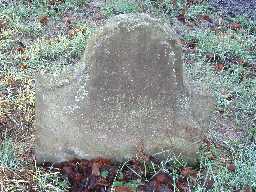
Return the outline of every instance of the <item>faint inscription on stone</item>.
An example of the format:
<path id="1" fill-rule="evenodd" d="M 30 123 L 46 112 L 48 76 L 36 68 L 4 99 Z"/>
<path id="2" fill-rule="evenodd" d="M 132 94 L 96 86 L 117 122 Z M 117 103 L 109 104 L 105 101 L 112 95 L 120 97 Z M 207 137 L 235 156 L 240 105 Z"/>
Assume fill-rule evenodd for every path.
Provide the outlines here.
<path id="1" fill-rule="evenodd" d="M 113 18 L 93 35 L 88 42 L 84 57 L 76 70 L 72 73 L 63 74 L 59 77 L 43 76 L 38 78 L 37 88 L 37 116 L 36 125 L 38 133 L 37 157 L 39 161 L 62 161 L 74 158 L 95 158 L 100 156 L 119 160 L 132 157 L 141 149 L 150 154 L 167 149 L 177 154 L 181 154 L 187 159 L 194 161 L 203 130 L 197 120 L 196 114 L 192 106 L 191 97 L 187 95 L 187 91 L 183 84 L 182 52 L 180 47 L 176 45 L 176 38 L 170 26 L 145 14 L 128 14 L 117 16 Z"/>

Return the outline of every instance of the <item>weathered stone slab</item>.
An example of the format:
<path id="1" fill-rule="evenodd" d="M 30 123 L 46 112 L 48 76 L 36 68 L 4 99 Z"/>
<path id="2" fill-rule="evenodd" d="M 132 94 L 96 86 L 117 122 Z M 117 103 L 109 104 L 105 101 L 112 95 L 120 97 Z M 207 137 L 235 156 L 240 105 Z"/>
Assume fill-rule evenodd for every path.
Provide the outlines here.
<path id="1" fill-rule="evenodd" d="M 202 105 L 207 109 L 207 102 L 203 104 L 196 100 L 192 101 L 183 84 L 183 76 L 181 48 L 175 44 L 176 38 L 171 28 L 160 21 L 145 14 L 128 14 L 117 16 L 111 19 L 105 26 L 98 30 L 88 43 L 84 58 L 81 62 L 78 69 L 56 77 L 49 75 L 38 76 L 37 87 L 36 126 L 38 130 L 38 144 L 36 150 L 38 161 L 62 161 L 74 158 L 85 158 L 89 159 L 99 157 L 112 158 L 118 160 L 134 156 L 138 150 L 143 150 L 147 153 L 154 153 L 163 150 L 170 149 L 177 154 L 181 153 L 186 159 L 195 160 L 201 136 L 204 130 L 201 123 L 207 121 L 207 115 L 202 119 L 202 114 L 197 110 L 197 106 Z"/>

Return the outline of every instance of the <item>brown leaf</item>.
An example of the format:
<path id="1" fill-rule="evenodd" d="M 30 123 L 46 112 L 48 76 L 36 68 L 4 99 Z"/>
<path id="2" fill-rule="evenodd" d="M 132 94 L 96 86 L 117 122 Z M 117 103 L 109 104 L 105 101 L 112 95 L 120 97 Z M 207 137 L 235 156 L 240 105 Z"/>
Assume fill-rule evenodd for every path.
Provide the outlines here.
<path id="1" fill-rule="evenodd" d="M 120 187 L 115 187 L 114 190 L 116 192 L 133 192 L 129 187 L 125 186 L 118 186 Z"/>
<path id="2" fill-rule="evenodd" d="M 20 68 L 23 70 L 27 69 L 28 67 L 29 66 L 25 63 L 21 63 L 23 64 L 20 64 Z"/>
<path id="3" fill-rule="evenodd" d="M 95 21 L 96 20 L 100 20 L 104 18 L 104 15 L 101 13 L 96 13 L 94 16 Z"/>
<path id="4" fill-rule="evenodd" d="M 207 190 L 212 189 L 214 184 L 214 180 L 212 179 L 207 179 L 206 184 L 205 182 L 205 186 Z"/>
<path id="5" fill-rule="evenodd" d="M 207 145 L 207 150 L 210 151 L 211 150 L 212 142 L 212 141 L 207 138 L 206 138 L 202 140 L 204 141 L 203 142 Z"/>
<path id="6" fill-rule="evenodd" d="M 68 31 L 68 34 L 69 38 L 73 38 L 79 31 L 80 33 L 80 30 L 76 28 L 74 29 L 72 29 Z"/>
<path id="7" fill-rule="evenodd" d="M 205 21 L 212 22 L 212 18 L 211 20 L 210 16 L 206 15 L 202 15 L 201 17 L 200 15 L 200 19 Z"/>
<path id="8" fill-rule="evenodd" d="M 210 160 L 216 160 L 216 156 L 212 154 L 210 157 Z"/>
<path id="9" fill-rule="evenodd" d="M 18 47 L 17 49 L 16 47 L 16 51 L 20 53 L 24 53 L 26 49 L 22 47 Z"/>
<path id="10" fill-rule="evenodd" d="M 83 176 L 81 174 L 77 173 L 76 172 L 73 178 L 69 178 L 75 183 L 80 183 L 83 178 Z"/>
<path id="11" fill-rule="evenodd" d="M 47 24 L 49 20 L 48 16 L 43 16 L 39 17 L 39 22 L 43 25 L 47 25 Z"/>
<path id="12" fill-rule="evenodd" d="M 63 3 L 65 1 L 63 0 L 50 0 L 47 2 L 51 5 L 58 5 Z"/>
<path id="13" fill-rule="evenodd" d="M 176 183 L 178 189 L 183 192 L 187 192 L 189 188 L 187 181 L 183 179 L 178 179 Z"/>
<path id="14" fill-rule="evenodd" d="M 66 26 L 70 26 L 71 24 L 71 18 L 69 17 L 64 17 L 63 20 Z"/>
<path id="15" fill-rule="evenodd" d="M 98 166 L 100 167 L 104 167 L 102 166 L 110 165 L 111 164 L 111 160 L 102 158 L 98 158 L 98 159 L 91 160 L 94 162 L 100 165 Z"/>
<path id="16" fill-rule="evenodd" d="M 202 0 L 187 0 L 187 4 L 190 5 L 197 4 L 202 2 Z"/>
<path id="17" fill-rule="evenodd" d="M 222 155 L 220 159 L 220 162 L 225 163 L 229 160 L 223 155 Z"/>
<path id="18" fill-rule="evenodd" d="M 162 173 L 161 173 L 155 176 L 155 178 L 156 182 L 161 183 L 166 183 L 164 182 L 168 181 L 169 178 L 168 178 L 166 174 Z"/>
<path id="19" fill-rule="evenodd" d="M 214 65 L 214 68 L 218 71 L 222 71 L 224 68 L 224 64 L 222 63 L 218 63 Z"/>
<path id="20" fill-rule="evenodd" d="M 7 117 L 5 116 L 0 116 L 0 124 L 3 124 L 7 123 Z M 0 100 L 0 105 L 1 103 L 1 98 Z"/>
<path id="21" fill-rule="evenodd" d="M 237 30 L 241 29 L 241 25 L 238 23 L 233 23 L 229 25 L 229 28 L 233 30 Z"/>
<path id="22" fill-rule="evenodd" d="M 159 173 L 155 176 L 154 176 L 153 180 L 155 181 L 155 185 L 158 189 L 163 183 L 165 185 L 172 186 L 173 182 L 171 177 L 166 173 L 162 172 Z"/>
<path id="23" fill-rule="evenodd" d="M 236 170 L 236 166 L 232 163 L 227 165 L 227 169 L 232 172 L 234 172 Z"/>
<path id="24" fill-rule="evenodd" d="M 223 147 L 219 144 L 217 144 L 215 145 L 217 149 L 221 149 Z"/>
<path id="25" fill-rule="evenodd" d="M 175 7 L 176 9 L 177 5 L 177 0 L 173 0 L 172 3 L 173 7 Z"/>
<path id="26" fill-rule="evenodd" d="M 186 177 L 196 174 L 196 171 L 192 170 L 192 168 L 190 167 L 184 167 L 186 168 L 182 168 L 181 172 L 181 176 L 182 174 L 185 178 Z"/>
<path id="27" fill-rule="evenodd" d="M 6 27 L 7 26 L 7 22 L 6 21 L 1 19 L 0 22 L 0 32 L 2 32 Z"/>
<path id="28" fill-rule="evenodd" d="M 238 59 L 237 62 L 238 64 L 243 65 L 247 62 L 246 61 L 242 59 Z"/>
<path id="29" fill-rule="evenodd" d="M 246 186 L 245 188 L 244 186 L 243 192 L 253 192 L 253 190 L 250 186 Z"/>
<path id="30" fill-rule="evenodd" d="M 186 19 L 184 15 L 181 14 L 176 17 L 178 21 L 185 23 L 186 21 Z"/>
<path id="31" fill-rule="evenodd" d="M 62 169 L 65 175 L 67 175 L 67 176 L 72 178 L 73 177 L 75 176 L 75 173 L 72 167 L 68 166 L 64 166 L 63 168 L 62 166 Z"/>

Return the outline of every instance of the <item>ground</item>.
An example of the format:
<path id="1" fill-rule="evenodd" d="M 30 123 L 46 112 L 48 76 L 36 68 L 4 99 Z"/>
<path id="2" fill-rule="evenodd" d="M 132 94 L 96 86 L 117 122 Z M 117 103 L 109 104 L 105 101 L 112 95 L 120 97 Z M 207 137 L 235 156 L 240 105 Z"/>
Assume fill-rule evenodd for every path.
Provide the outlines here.
<path id="1" fill-rule="evenodd" d="M 0 0 L 0 150 L 0 191 L 40 191 L 44 192 L 61 191 L 170 191 L 193 191 L 197 192 L 210 191 L 247 191 L 256 191 L 256 92 L 256 54 L 255 50 L 256 40 L 254 5 L 242 0 L 235 1 L 200 0 L 143 0 L 130 2 L 121 0 L 113 1 L 60 0 L 24 1 Z M 133 12 L 145 12 L 161 18 L 172 25 L 180 38 L 179 42 L 183 48 L 185 73 L 188 79 L 195 84 L 204 84 L 217 102 L 211 121 L 211 128 L 202 145 L 199 155 L 198 165 L 190 166 L 185 162 L 167 151 L 159 152 L 166 155 L 165 161 L 158 161 L 157 154 L 150 156 L 143 154 L 126 162 L 114 162 L 110 160 L 98 159 L 90 161 L 80 160 L 53 165 L 48 164 L 38 165 L 35 160 L 33 149 L 35 142 L 34 130 L 35 88 L 36 73 L 43 70 L 52 73 L 60 73 L 67 65 L 76 65 L 85 49 L 88 37 L 109 18 L 114 15 Z"/>

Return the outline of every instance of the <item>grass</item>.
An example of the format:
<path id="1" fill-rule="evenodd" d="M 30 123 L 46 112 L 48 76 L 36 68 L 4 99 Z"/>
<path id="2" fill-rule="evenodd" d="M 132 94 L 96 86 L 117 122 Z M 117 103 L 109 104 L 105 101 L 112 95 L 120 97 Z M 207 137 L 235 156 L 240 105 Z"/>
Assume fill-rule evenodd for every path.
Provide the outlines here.
<path id="1" fill-rule="evenodd" d="M 17 158 L 16 153 L 16 151 L 14 147 L 14 144 L 10 138 L 7 138 L 1 143 L 0 148 L 0 167 L 5 167 L 9 169 L 14 170 L 20 167 L 21 165 L 21 161 Z"/>
<path id="2" fill-rule="evenodd" d="M 248 186 L 255 190 L 256 188 L 256 155 L 255 157 L 256 151 L 256 144 L 250 144 L 248 145 L 242 145 L 234 147 L 235 146 L 226 145 L 229 150 L 229 155 L 218 149 L 214 147 L 210 150 L 217 159 L 218 160 L 212 160 L 207 156 L 202 156 L 201 162 L 200 166 L 206 168 L 206 173 L 207 177 L 213 181 L 213 186 L 211 187 L 211 191 L 231 191 L 235 190 L 244 189 L 245 190 Z M 203 189 L 200 185 L 195 188 L 195 191 L 204 191 L 207 189 Z"/>
<path id="3" fill-rule="evenodd" d="M 213 128 L 218 130 L 223 124 L 234 132 L 242 131 L 242 136 L 230 141 L 226 136 L 210 133 L 212 140 L 222 144 L 221 149 L 212 144 L 210 150 L 202 150 L 201 162 L 198 168 L 200 174 L 196 176 L 196 183 L 191 190 L 196 192 L 211 191 L 233 191 L 237 189 L 243 189 L 250 188 L 256 191 L 256 149 L 255 145 L 256 131 L 256 97 L 255 47 L 256 39 L 254 22 L 242 16 L 233 17 L 221 19 L 220 14 L 214 10 L 205 2 L 186 7 L 184 0 L 177 0 L 176 7 L 171 0 L 160 1 L 146 0 L 133 3 L 121 0 L 115 1 L 109 1 L 100 8 L 91 12 L 92 7 L 88 8 L 88 2 L 84 0 L 68 0 L 64 1 L 52 0 L 46 0 L 40 1 L 36 0 L 31 2 L 27 1 L 21 1 L 0 6 L 0 132 L 1 136 L 0 151 L 0 178 L 8 182 L 0 183 L 1 191 L 27 191 L 31 189 L 38 191 L 68 191 L 69 183 L 63 178 L 58 171 L 45 171 L 35 165 L 32 157 L 25 163 L 22 157 L 26 151 L 27 141 L 29 146 L 33 144 L 33 127 L 35 102 L 34 73 L 43 70 L 52 73 L 59 73 L 67 66 L 75 65 L 79 60 L 86 46 L 86 41 L 93 32 L 96 25 L 89 22 L 91 20 L 96 22 L 98 18 L 94 15 L 100 15 L 102 20 L 121 13 L 145 12 L 163 17 L 167 21 L 172 23 L 174 27 L 178 24 L 183 26 L 186 33 L 181 33 L 181 39 L 183 43 L 185 72 L 190 82 L 196 85 L 204 85 L 210 89 L 210 93 L 214 96 L 217 102 L 215 114 L 219 117 L 213 120 Z M 166 161 L 162 162 L 160 166 L 149 164 L 145 167 L 146 175 L 151 175 L 159 171 L 164 171 L 177 180 L 183 176 L 179 174 L 180 165 L 172 158 L 166 156 Z M 135 190 L 142 181 L 138 180 L 125 183 L 117 181 L 113 183 L 113 187 L 125 186 Z M 182 13 L 186 18 L 186 24 L 177 21 L 176 17 Z M 203 21 L 199 18 L 206 14 L 214 22 Z M 235 166 L 235 170 L 231 172 L 227 166 L 231 164 Z M 240 27 L 234 28 L 234 23 L 239 23 Z M 188 183 L 193 182 L 195 178 L 189 178 Z M 207 183 L 213 185 L 207 190 Z"/>
<path id="4" fill-rule="evenodd" d="M 44 170 L 40 168 L 36 167 L 34 178 L 34 181 L 36 184 L 35 190 L 41 192 L 49 191 L 54 192 L 59 192 L 68 191 L 69 187 L 69 184 L 67 180 L 60 175 L 60 172 L 57 171 L 47 172 Z"/>
<path id="5" fill-rule="evenodd" d="M 107 2 L 102 8 L 102 12 L 108 17 L 109 17 L 115 14 L 120 14 L 131 13 L 138 12 L 139 11 L 139 7 L 138 3 L 133 3 L 128 1 L 122 0 L 118 0 L 116 1 L 107 1 Z"/>

